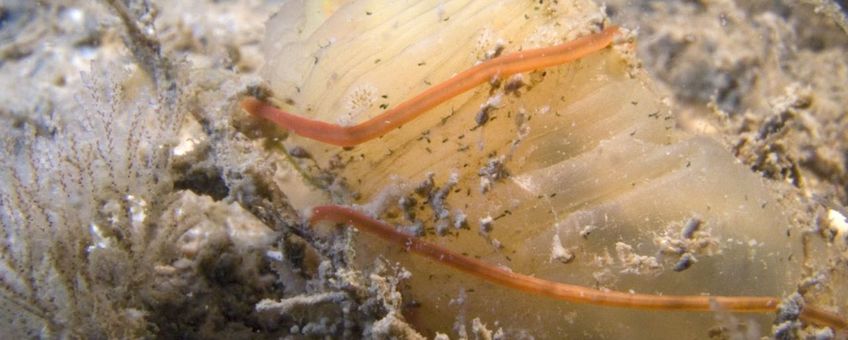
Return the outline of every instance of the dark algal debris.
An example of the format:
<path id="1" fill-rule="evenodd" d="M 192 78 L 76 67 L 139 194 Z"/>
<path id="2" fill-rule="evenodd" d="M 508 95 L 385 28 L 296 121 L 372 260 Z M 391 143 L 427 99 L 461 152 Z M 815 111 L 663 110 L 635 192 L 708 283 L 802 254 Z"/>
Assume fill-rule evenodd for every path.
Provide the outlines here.
<path id="1" fill-rule="evenodd" d="M 312 158 L 312 156 L 308 151 L 303 148 L 299 146 L 294 146 L 288 150 L 290 156 L 294 157 L 295 158 Z"/>
<path id="2" fill-rule="evenodd" d="M 676 272 L 680 272 L 685 270 L 691 267 L 698 260 L 690 253 L 686 253 L 681 256 L 678 262 L 674 265 L 673 270 Z"/>
<path id="3" fill-rule="evenodd" d="M 681 237 L 685 239 L 691 239 L 694 235 L 699 229 L 701 225 L 702 221 L 696 217 L 691 217 L 686 223 L 683 228 L 681 232 Z"/>
<path id="4" fill-rule="evenodd" d="M 773 336 L 774 339 L 783 340 L 792 340 L 800 338 L 799 331 L 802 327 L 800 320 L 799 322 L 800 315 L 804 307 L 804 301 L 802 296 L 796 292 L 782 300 L 777 312 L 777 317 L 772 328 Z"/>
<path id="5" fill-rule="evenodd" d="M 508 80 L 504 86 L 504 92 L 508 94 L 515 94 L 517 97 L 519 94 L 518 90 L 525 86 L 524 77 L 519 75 L 515 75 Z"/>
<path id="6" fill-rule="evenodd" d="M 402 210 L 405 218 L 410 221 L 415 220 L 415 208 L 418 202 L 414 197 L 410 196 L 404 196 L 399 199 L 398 203 Z"/>
<path id="7" fill-rule="evenodd" d="M 488 192 L 495 181 L 509 177 L 509 174 L 504 165 L 504 157 L 498 157 L 496 158 L 492 158 L 488 160 L 487 164 L 478 171 L 478 176 L 480 176 L 480 188 L 482 193 Z"/>
<path id="8" fill-rule="evenodd" d="M 478 126 L 482 126 L 489 121 L 489 112 L 495 107 L 488 105 L 484 105 L 486 106 L 481 107 L 476 116 L 475 117 L 475 121 L 477 125 Z"/>
<path id="9" fill-rule="evenodd" d="M 492 231 L 493 227 L 493 223 L 494 219 L 490 216 L 485 216 L 487 217 L 482 218 L 479 220 L 480 228 L 480 232 L 484 234 L 487 234 Z"/>
<path id="10" fill-rule="evenodd" d="M 423 181 L 414 189 L 415 193 L 422 197 L 428 197 L 433 190 L 435 186 L 434 182 L 434 178 L 435 174 L 431 172 L 427 174 L 427 178 Z"/>
<path id="11" fill-rule="evenodd" d="M 431 188 L 431 193 L 429 197 L 429 202 L 434 214 L 434 217 L 437 222 L 436 228 L 439 235 L 444 235 L 449 225 L 448 219 L 450 216 L 449 208 L 446 203 L 446 200 L 448 196 L 458 182 L 458 174 L 452 173 L 447 183 L 442 187 L 434 191 Z"/>
<path id="12" fill-rule="evenodd" d="M 468 227 L 467 218 L 466 214 L 463 212 L 459 210 L 458 210 L 454 212 L 453 225 L 455 229 L 461 229 L 466 228 Z"/>

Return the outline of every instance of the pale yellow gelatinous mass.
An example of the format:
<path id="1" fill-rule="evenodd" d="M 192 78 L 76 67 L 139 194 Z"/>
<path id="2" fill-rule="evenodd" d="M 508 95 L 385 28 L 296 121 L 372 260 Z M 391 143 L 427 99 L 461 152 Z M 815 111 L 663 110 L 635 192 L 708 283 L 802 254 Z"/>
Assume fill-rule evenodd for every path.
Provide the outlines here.
<path id="1" fill-rule="evenodd" d="M 676 130 L 673 116 L 649 86 L 649 81 L 623 53 L 627 43 L 620 43 L 569 64 L 540 70 L 486 84 L 439 105 L 416 120 L 379 138 L 346 151 L 294 136 L 286 142 L 306 147 L 324 167 L 333 158 L 345 165 L 337 173 L 360 198 L 347 204 L 364 204 L 384 198 L 385 219 L 416 231 L 398 203 L 402 196 L 416 199 L 411 208 L 429 239 L 451 249 L 524 273 L 560 282 L 639 293 L 780 296 L 792 291 L 798 275 L 799 243 L 779 205 L 756 175 L 737 162 L 721 144 L 706 137 L 690 136 Z M 285 110 L 334 123 L 353 124 L 367 119 L 496 54 L 554 45 L 600 30 L 604 19 L 601 8 L 589 1 L 351 1 L 335 7 L 289 0 L 267 26 L 265 77 Z M 469 325 L 475 316 L 515 337 L 524 333 L 543 338 L 573 337 L 673 338 L 691 334 L 704 335 L 726 317 L 720 314 L 649 312 L 572 305 L 497 287 L 401 251 L 368 235 L 359 235 L 359 263 L 366 266 L 379 254 L 412 270 L 410 298 L 421 304 L 406 310 L 405 318 L 426 334 L 453 333 L 457 324 Z M 739 316 L 761 330 L 769 330 L 770 316 Z M 434 188 L 421 195 L 413 191 L 432 174 Z M 489 117 L 482 125 L 481 110 Z"/>

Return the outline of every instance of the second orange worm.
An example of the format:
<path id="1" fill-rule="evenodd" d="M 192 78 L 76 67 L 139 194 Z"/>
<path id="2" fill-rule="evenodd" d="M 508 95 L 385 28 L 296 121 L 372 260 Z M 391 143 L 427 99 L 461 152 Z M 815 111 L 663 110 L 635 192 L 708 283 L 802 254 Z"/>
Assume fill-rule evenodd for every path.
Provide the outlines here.
<path id="1" fill-rule="evenodd" d="M 611 307 L 673 311 L 713 311 L 717 307 L 731 312 L 744 313 L 773 313 L 778 309 L 780 301 L 778 297 L 758 296 L 711 296 L 695 295 L 685 296 L 636 294 L 614 291 L 603 291 L 587 287 L 550 281 L 535 277 L 516 273 L 452 251 L 437 245 L 399 231 L 390 225 L 347 207 L 335 205 L 313 207 L 310 223 L 328 221 L 353 225 L 359 229 L 401 246 L 409 251 L 499 285 L 564 301 Z M 818 325 L 828 326 L 841 333 L 848 331 L 848 321 L 836 314 L 815 306 L 805 305 L 800 315 L 801 319 Z"/>

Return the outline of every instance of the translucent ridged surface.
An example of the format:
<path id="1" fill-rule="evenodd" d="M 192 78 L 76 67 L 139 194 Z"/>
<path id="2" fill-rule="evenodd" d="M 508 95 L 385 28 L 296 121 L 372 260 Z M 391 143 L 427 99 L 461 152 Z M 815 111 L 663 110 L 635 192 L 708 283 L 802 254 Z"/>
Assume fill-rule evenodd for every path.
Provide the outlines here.
<path id="1" fill-rule="evenodd" d="M 326 170 L 331 162 L 344 165 L 333 170 L 360 198 L 347 204 L 381 201 L 381 217 L 449 248 L 527 274 L 561 282 L 640 293 L 781 296 L 795 288 L 800 242 L 760 179 L 735 161 L 720 144 L 708 138 L 684 135 L 675 130 L 673 117 L 622 53 L 628 48 L 622 43 L 569 64 L 528 73 L 494 84 L 484 84 L 436 107 L 418 119 L 379 138 L 346 151 L 293 136 L 287 143 L 304 146 Z M 561 43 L 589 33 L 601 22 L 600 9 L 589 2 L 562 4 L 532 1 L 431 1 L 401 2 L 355 1 L 332 10 L 290 2 L 269 25 L 268 59 L 265 73 L 284 109 L 332 122 L 358 123 L 485 59 L 487 54 L 503 48 L 502 53 Z M 705 333 L 716 324 L 716 316 L 708 313 L 676 313 L 633 311 L 567 304 L 500 288 L 403 252 L 365 234 L 357 242 L 360 265 L 367 266 L 379 254 L 412 270 L 408 300 L 420 303 L 406 310 L 406 317 L 425 333 L 453 332 L 455 323 L 468 325 L 475 316 L 513 336 L 529 334 L 539 337 L 629 337 L 646 329 L 665 330 L 645 336 L 653 338 Z M 769 329 L 769 315 L 756 319 L 763 330 Z M 701 223 L 691 234 L 683 230 L 696 220 Z M 478 118 L 484 109 L 489 117 L 483 125 Z M 519 82 L 523 84 L 516 92 L 508 89 Z"/>

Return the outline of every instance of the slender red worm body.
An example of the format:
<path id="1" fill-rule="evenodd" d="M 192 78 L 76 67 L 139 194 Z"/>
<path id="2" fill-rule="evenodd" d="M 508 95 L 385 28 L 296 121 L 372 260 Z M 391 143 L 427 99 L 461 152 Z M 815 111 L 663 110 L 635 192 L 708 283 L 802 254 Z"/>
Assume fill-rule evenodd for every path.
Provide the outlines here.
<path id="1" fill-rule="evenodd" d="M 717 308 L 732 312 L 757 313 L 769 313 L 777 310 L 781 299 L 774 297 L 735 296 L 682 296 L 635 294 L 613 291 L 602 291 L 586 287 L 555 282 L 512 272 L 460 254 L 413 236 L 397 231 L 393 226 L 367 216 L 362 213 L 347 207 L 332 205 L 315 207 L 310 218 L 310 224 L 322 221 L 351 224 L 360 229 L 402 246 L 407 250 L 496 284 L 569 302 L 614 307 L 672 311 L 713 311 Z M 835 314 L 814 306 L 804 306 L 801 315 L 801 319 L 812 323 L 831 327 L 839 331 L 848 330 L 848 321 Z"/>
<path id="2" fill-rule="evenodd" d="M 241 100 L 241 107 L 253 115 L 267 119 L 282 127 L 302 136 L 323 142 L 340 146 L 353 146 L 381 136 L 395 128 L 414 119 L 434 107 L 452 98 L 496 77 L 505 77 L 518 73 L 531 71 L 571 62 L 610 45 L 618 31 L 617 27 L 611 26 L 598 33 L 583 37 L 560 45 L 517 52 L 488 60 L 466 70 L 437 85 L 431 87 L 416 96 L 373 118 L 353 126 L 342 126 L 300 116 L 283 111 L 254 97 L 246 97 Z"/>

